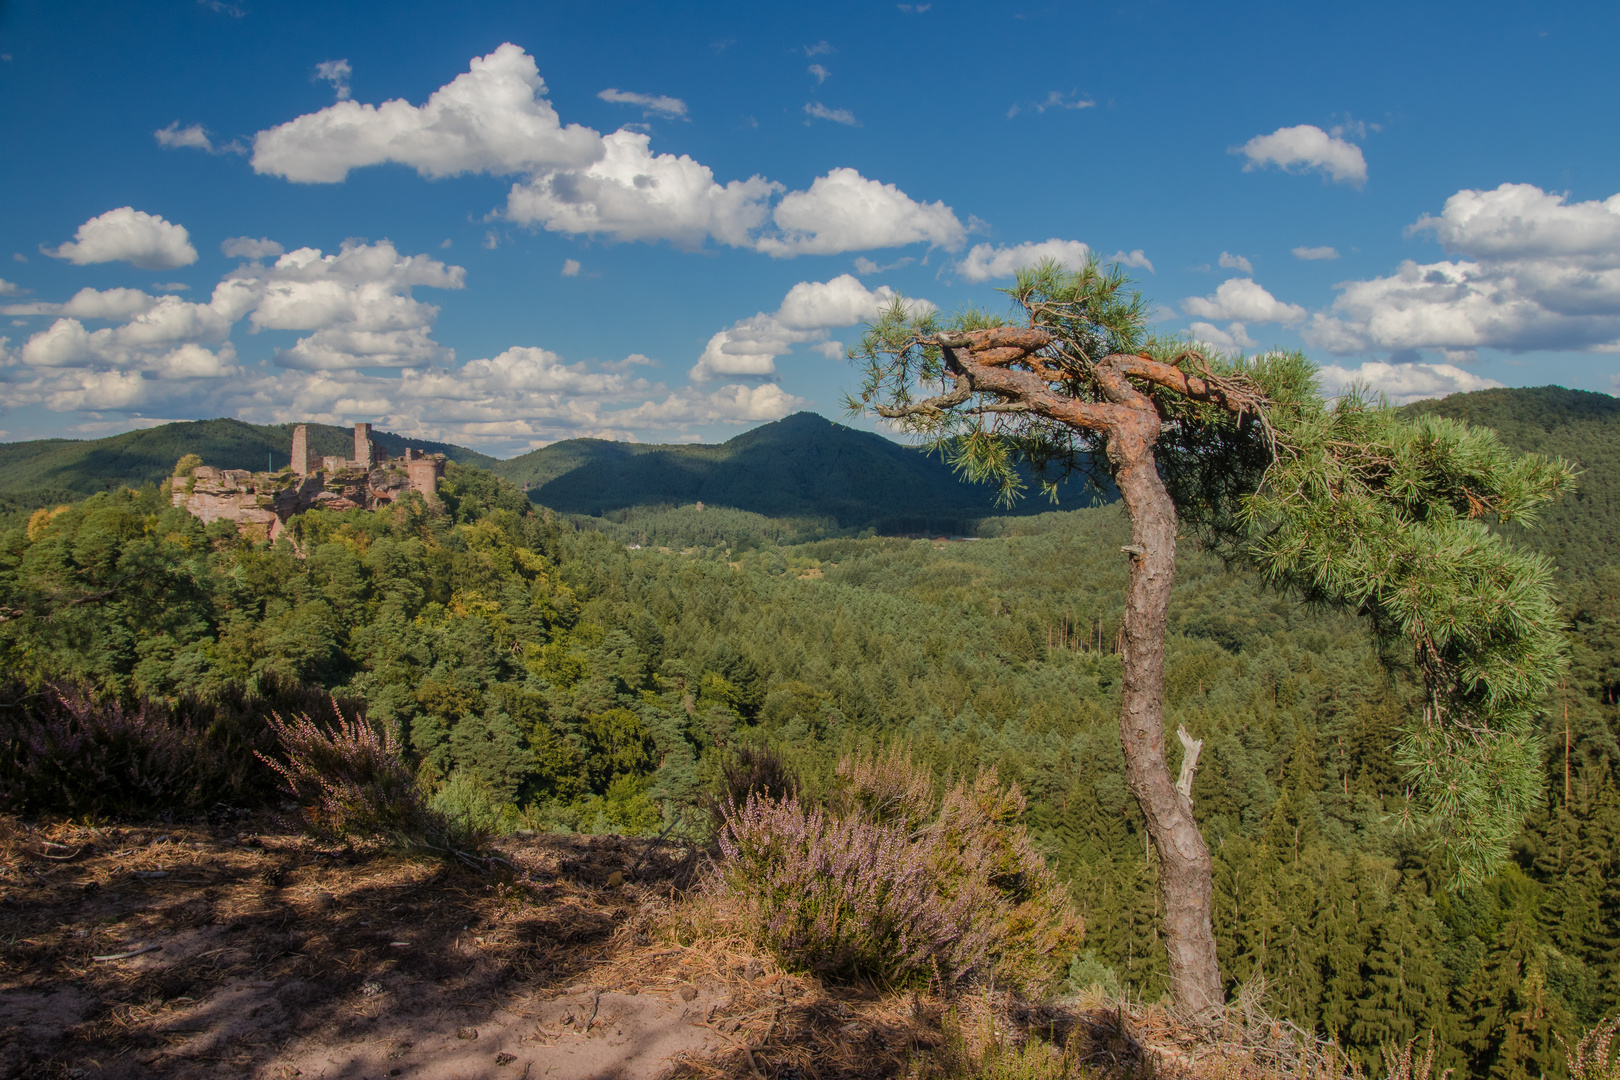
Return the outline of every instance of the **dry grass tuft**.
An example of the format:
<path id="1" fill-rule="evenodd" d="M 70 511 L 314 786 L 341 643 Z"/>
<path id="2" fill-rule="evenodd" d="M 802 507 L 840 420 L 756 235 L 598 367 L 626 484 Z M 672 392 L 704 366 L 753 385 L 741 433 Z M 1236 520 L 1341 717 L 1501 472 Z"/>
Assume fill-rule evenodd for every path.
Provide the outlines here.
<path id="1" fill-rule="evenodd" d="M 726 991 L 728 1000 L 707 1021 L 732 1042 L 731 1049 L 703 1060 L 681 1062 L 671 1080 L 749 1080 L 760 1077 L 825 1080 L 982 1080 L 1054 1080 L 1072 1078 L 1091 1080 L 1360 1080 L 1359 1074 L 1337 1048 L 1265 1013 L 1258 1005 L 1263 988 L 1253 988 L 1216 1024 L 1186 1025 L 1165 1007 L 1087 997 L 1037 1002 L 983 987 L 946 996 L 861 982 L 839 984 L 785 971 L 753 942 L 749 905 L 729 896 L 700 892 L 660 914 L 648 935 L 654 942 L 597 973 L 605 987 L 626 972 L 647 970 L 678 953 L 679 972 L 664 977 L 699 981 Z"/>

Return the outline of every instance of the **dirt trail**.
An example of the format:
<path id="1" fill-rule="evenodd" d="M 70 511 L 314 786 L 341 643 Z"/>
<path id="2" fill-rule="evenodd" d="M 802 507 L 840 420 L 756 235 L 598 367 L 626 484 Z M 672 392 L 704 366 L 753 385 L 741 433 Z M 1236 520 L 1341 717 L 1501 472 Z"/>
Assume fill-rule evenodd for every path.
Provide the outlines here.
<path id="1" fill-rule="evenodd" d="M 213 827 L 30 828 L 0 819 L 0 1076 L 193 1077 L 547 1077 L 651 1077 L 730 1045 L 715 1021 L 727 1011 L 732 992 L 670 949 L 617 972 L 611 991 L 592 982 L 608 958 L 647 948 L 645 930 L 665 906 L 685 853 L 616 838 L 538 837 L 502 845 L 520 871 L 516 885 L 451 871 L 432 859 L 360 854 L 320 847 L 264 817 Z"/>

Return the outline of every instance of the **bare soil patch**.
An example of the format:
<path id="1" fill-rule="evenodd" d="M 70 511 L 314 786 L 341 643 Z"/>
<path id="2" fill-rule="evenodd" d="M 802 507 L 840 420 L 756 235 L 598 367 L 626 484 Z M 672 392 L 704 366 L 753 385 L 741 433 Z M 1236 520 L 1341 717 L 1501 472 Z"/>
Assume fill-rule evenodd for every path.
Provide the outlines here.
<path id="1" fill-rule="evenodd" d="M 324 847 L 265 814 L 218 825 L 32 826 L 0 819 L 0 1076 L 496 1077 L 655 1076 L 680 1059 L 724 1044 L 710 1021 L 727 996 L 721 984 L 687 982 L 678 955 L 663 956 L 605 995 L 596 974 L 610 955 L 636 950 L 696 854 L 610 837 L 534 837 L 500 845 L 518 872 L 499 880 L 452 869 L 432 858 Z"/>

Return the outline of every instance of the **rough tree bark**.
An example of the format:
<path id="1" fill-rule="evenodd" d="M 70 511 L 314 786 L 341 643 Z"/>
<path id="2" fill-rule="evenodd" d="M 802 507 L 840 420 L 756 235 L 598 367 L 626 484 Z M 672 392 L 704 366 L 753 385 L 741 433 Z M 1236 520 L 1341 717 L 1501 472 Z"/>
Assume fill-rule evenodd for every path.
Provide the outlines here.
<path id="1" fill-rule="evenodd" d="M 1212 924 L 1212 859 L 1193 816 L 1191 799 L 1177 788 L 1166 759 L 1163 712 L 1165 638 L 1168 605 L 1174 578 L 1177 518 L 1175 508 L 1159 476 L 1150 443 L 1138 432 L 1110 432 L 1108 450 L 1132 526 L 1131 576 L 1125 604 L 1122 664 L 1123 686 L 1120 728 L 1127 768 L 1127 782 L 1140 807 L 1160 860 L 1160 884 L 1170 979 L 1177 1006 L 1188 1013 L 1204 1013 L 1219 1008 L 1224 1001 Z M 1154 415 L 1151 434 L 1157 438 L 1158 421 Z"/>
<path id="2" fill-rule="evenodd" d="M 957 408 L 976 395 L 991 395 L 997 401 L 976 407 L 980 413 L 1025 412 L 1104 434 L 1110 463 L 1132 524 L 1131 565 L 1122 636 L 1123 690 L 1120 726 L 1129 786 L 1140 807 L 1160 862 L 1160 884 L 1172 995 L 1180 1012 L 1189 1015 L 1207 1014 L 1223 1007 L 1224 997 L 1212 924 L 1212 859 L 1192 813 L 1191 799 L 1177 788 L 1165 756 L 1163 693 L 1167 610 L 1175 573 L 1177 510 L 1158 473 L 1154 451 L 1162 421 L 1151 399 L 1130 382 L 1133 377 L 1241 413 L 1255 406 L 1227 387 L 1143 356 L 1111 355 L 1097 362 L 1094 377 L 1107 402 L 1085 402 L 1052 390 L 1065 376 L 1039 354 L 1054 338 L 1044 328 L 1000 328 L 940 335 L 925 343 L 939 346 L 956 385 L 951 391 L 926 401 L 877 409 L 883 416 L 900 417 Z"/>

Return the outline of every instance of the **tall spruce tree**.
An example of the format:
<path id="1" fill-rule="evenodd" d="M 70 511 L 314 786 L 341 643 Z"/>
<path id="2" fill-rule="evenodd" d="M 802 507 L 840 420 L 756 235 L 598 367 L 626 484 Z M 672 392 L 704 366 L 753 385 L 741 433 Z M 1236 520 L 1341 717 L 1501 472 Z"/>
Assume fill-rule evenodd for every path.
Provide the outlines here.
<path id="1" fill-rule="evenodd" d="M 1404 646 L 1428 691 L 1423 714 L 1406 725 L 1396 755 L 1429 825 L 1462 876 L 1478 876 L 1500 856 L 1539 790 L 1539 750 L 1532 728 L 1537 700 L 1561 669 L 1563 648 L 1545 560 L 1513 550 L 1488 528 L 1487 521 L 1525 520 L 1574 479 L 1563 463 L 1509 454 L 1489 431 L 1431 417 L 1410 423 L 1354 393 L 1329 406 L 1317 390 L 1314 367 L 1299 353 L 1223 358 L 1147 333 L 1147 304 L 1121 271 L 1091 262 L 1076 272 L 1050 262 L 1020 273 L 1010 293 L 1017 322 L 982 311 L 962 311 L 949 321 L 898 299 L 870 326 L 849 357 L 865 367 L 859 399 L 847 399 L 852 412 L 869 408 L 943 451 L 969 478 L 996 483 L 1008 500 L 1022 491 L 1026 465 L 1049 492 L 1076 470 L 1117 486 L 1131 521 L 1130 572 L 1120 638 L 1123 675 L 1120 727 L 1129 784 L 1159 856 L 1163 933 L 1174 1000 L 1187 1013 L 1220 1008 L 1223 991 L 1211 918 L 1212 862 L 1187 794 L 1170 774 L 1164 739 L 1165 636 L 1180 524 L 1197 525 L 1233 542 L 1273 582 L 1317 601 L 1363 613 L 1384 643 Z"/>

